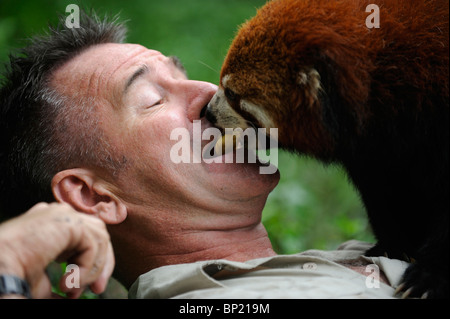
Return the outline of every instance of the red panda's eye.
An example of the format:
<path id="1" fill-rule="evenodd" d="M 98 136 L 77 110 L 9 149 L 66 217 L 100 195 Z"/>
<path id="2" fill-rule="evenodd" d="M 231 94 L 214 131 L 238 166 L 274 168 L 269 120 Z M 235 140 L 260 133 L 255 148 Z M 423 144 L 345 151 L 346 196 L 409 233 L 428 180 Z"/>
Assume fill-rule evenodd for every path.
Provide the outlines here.
<path id="1" fill-rule="evenodd" d="M 230 89 L 228 88 L 226 88 L 224 93 L 225 93 L 226 98 L 230 100 L 231 101 L 235 101 L 237 98 L 237 94 Z"/>

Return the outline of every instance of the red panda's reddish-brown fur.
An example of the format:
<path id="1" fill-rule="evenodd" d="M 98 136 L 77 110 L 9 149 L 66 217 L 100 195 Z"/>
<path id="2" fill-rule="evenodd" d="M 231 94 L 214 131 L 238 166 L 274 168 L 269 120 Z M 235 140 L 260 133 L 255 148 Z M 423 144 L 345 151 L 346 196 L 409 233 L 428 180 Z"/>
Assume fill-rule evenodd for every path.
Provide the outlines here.
<path id="1" fill-rule="evenodd" d="M 356 123 L 361 124 L 374 113 L 367 104 L 368 99 L 378 95 L 388 98 L 389 90 L 397 80 L 402 86 L 406 84 L 420 89 L 423 95 L 428 94 L 427 90 L 435 82 L 443 90 L 442 94 L 448 96 L 448 0 L 431 1 L 397 0 L 373 1 L 350 0 L 344 1 L 314 0 L 295 1 L 286 0 L 271 2 L 258 11 L 257 15 L 241 27 L 231 46 L 222 68 L 221 76 L 238 71 L 241 76 L 234 79 L 234 83 L 230 83 L 238 92 L 247 95 L 254 90 L 260 96 L 253 96 L 256 104 L 262 100 L 270 100 L 273 96 L 282 97 L 284 103 L 289 102 L 291 111 L 296 104 L 303 101 L 301 94 L 292 78 L 296 76 L 299 66 L 314 66 L 318 61 L 333 69 L 333 77 L 340 79 L 334 82 L 334 87 L 354 115 Z M 314 117 L 322 116 L 320 108 L 314 109 L 309 113 L 301 112 L 286 113 L 286 105 L 275 104 L 272 116 L 279 118 L 277 124 L 292 127 L 300 121 L 309 125 L 297 129 L 309 131 L 311 136 L 317 136 L 323 144 L 326 138 L 319 121 L 314 121 Z M 369 14 L 364 10 L 369 3 L 376 3 L 380 9 L 381 28 L 369 29 L 365 23 Z M 321 145 L 314 140 L 300 141 L 314 152 L 320 152 Z M 282 130 L 280 140 L 286 140 L 288 145 L 300 142 L 289 140 L 298 137 L 290 131 L 287 136 Z M 264 87 L 264 83 L 271 83 L 270 92 L 261 93 L 255 88 Z M 375 83 L 377 75 L 381 75 L 379 82 L 389 77 L 392 83 Z M 393 103 L 385 103 L 387 107 L 395 108 L 402 107 Z M 258 77 L 253 76 L 254 69 L 258 69 L 259 73 Z M 311 117 L 311 121 L 305 120 L 305 116 Z M 327 145 L 326 150 L 333 146 Z M 315 123 L 316 127 L 308 124 Z"/>
<path id="2" fill-rule="evenodd" d="M 223 90 L 231 108 L 256 126 L 260 125 L 256 117 L 240 107 L 242 101 L 258 106 L 278 129 L 279 143 L 282 148 L 298 153 L 312 156 L 324 161 L 342 164 L 362 197 L 378 243 L 368 254 L 377 255 L 387 251 L 391 256 L 399 258 L 405 253 L 417 259 L 417 263 L 409 267 L 405 275 L 405 289 L 411 288 L 410 295 L 419 296 L 425 292 L 432 297 L 448 297 L 449 255 L 449 51 L 449 0 L 276 0 L 267 3 L 254 18 L 243 24 L 232 44 L 222 67 L 219 91 Z M 376 4 L 380 10 L 380 28 L 368 28 L 366 18 L 372 13 L 365 10 L 369 4 Z M 207 117 L 222 126 L 212 107 L 208 107 Z M 317 73 L 321 88 L 314 90 L 311 80 Z M 307 71 L 312 75 L 307 84 Z"/>

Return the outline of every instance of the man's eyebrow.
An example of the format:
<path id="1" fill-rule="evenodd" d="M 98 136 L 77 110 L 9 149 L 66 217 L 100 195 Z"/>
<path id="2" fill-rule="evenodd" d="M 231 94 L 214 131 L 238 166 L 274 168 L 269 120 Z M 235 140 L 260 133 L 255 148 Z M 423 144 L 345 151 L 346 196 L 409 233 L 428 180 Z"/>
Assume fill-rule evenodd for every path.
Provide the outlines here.
<path id="1" fill-rule="evenodd" d="M 169 58 L 174 66 L 179 70 L 187 77 L 187 72 L 182 63 L 180 59 L 176 56 L 169 56 Z"/>
<path id="2" fill-rule="evenodd" d="M 140 66 L 131 76 L 127 81 L 124 88 L 124 92 L 125 94 L 128 89 L 133 83 L 136 80 L 141 76 L 147 73 L 149 70 L 148 66 L 144 64 L 145 65 Z"/>

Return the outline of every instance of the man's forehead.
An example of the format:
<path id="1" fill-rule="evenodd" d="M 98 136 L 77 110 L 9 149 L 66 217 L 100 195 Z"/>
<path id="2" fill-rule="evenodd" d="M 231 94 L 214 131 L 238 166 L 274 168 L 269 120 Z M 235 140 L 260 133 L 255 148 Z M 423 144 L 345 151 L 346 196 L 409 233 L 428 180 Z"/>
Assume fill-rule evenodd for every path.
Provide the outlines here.
<path id="1" fill-rule="evenodd" d="M 136 64 L 139 64 L 142 59 L 147 59 L 151 57 L 164 57 L 160 52 L 148 49 L 141 45 L 137 44 L 106 43 L 94 45 L 88 48 L 55 70 L 52 77 L 52 84 L 67 92 L 67 85 L 71 84 L 73 89 L 84 91 L 96 86 L 92 81 L 96 82 L 100 77 L 104 79 L 114 76 L 122 77 L 125 75 L 118 74 L 114 74 L 118 71 L 124 71 Z"/>
<path id="2" fill-rule="evenodd" d="M 100 66 L 109 66 L 113 71 L 127 62 L 135 58 L 142 56 L 148 57 L 153 56 L 163 56 L 160 52 L 148 49 L 141 45 L 137 44 L 105 43 L 107 44 L 100 44 L 91 46 L 78 55 L 71 59 L 66 65 L 70 68 L 80 69 L 80 65 L 86 68 L 92 67 L 96 68 Z"/>
<path id="3" fill-rule="evenodd" d="M 146 56 L 163 56 L 159 51 L 149 49 L 143 46 L 138 44 L 122 43 L 107 43 L 93 46 L 84 52 L 86 54 L 100 59 L 99 62 L 104 61 L 124 61 L 142 54 Z"/>

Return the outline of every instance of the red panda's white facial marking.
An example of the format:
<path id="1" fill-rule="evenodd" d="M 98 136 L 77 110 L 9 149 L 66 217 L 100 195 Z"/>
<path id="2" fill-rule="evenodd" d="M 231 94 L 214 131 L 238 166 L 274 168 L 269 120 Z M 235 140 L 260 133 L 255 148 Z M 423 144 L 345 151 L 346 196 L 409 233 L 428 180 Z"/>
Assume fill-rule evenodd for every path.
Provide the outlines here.
<path id="1" fill-rule="evenodd" d="M 275 127 L 274 123 L 272 119 L 262 106 L 256 104 L 251 101 L 246 99 L 244 95 L 239 94 L 229 85 L 232 75 L 225 75 L 222 79 L 221 84 L 222 84 L 208 105 L 208 111 L 215 119 L 209 118 L 213 120 L 214 124 L 222 128 L 240 128 L 245 129 L 249 127 L 258 128 L 258 127 L 267 128 L 271 128 Z"/>

